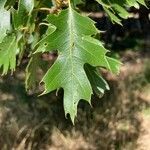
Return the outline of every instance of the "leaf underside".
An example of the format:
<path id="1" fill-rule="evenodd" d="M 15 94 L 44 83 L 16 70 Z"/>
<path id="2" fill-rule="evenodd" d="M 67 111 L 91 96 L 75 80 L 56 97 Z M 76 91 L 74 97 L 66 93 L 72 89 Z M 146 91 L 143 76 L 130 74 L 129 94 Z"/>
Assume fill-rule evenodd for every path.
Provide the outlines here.
<path id="1" fill-rule="evenodd" d="M 4 38 L 7 34 L 7 31 L 10 30 L 11 26 L 10 19 L 10 11 L 5 10 L 4 7 L 4 6 L 6 2 L 6 0 L 2 0 L 4 1 L 0 1 L 0 21 L 1 19 L 0 24 L 0 44 L 2 42 Z"/>

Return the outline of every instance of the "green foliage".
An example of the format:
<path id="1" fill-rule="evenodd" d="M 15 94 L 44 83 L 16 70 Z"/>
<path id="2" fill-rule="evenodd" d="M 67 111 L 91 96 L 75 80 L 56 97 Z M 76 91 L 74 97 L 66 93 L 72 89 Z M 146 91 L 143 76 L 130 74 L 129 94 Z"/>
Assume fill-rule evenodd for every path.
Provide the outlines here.
<path id="1" fill-rule="evenodd" d="M 107 82 L 102 77 L 98 71 L 98 67 L 107 69 L 114 73 L 119 73 L 120 62 L 107 56 L 108 50 L 105 49 L 101 42 L 94 37 L 100 32 L 96 29 L 94 20 L 93 22 L 90 18 L 83 16 L 77 12 L 76 7 L 83 1 L 68 0 L 65 7 L 62 0 L 58 0 L 60 7 L 62 2 L 62 10 L 56 8 L 58 7 L 52 5 L 48 0 L 43 1 L 31 0 L 11 0 L 13 1 L 0 0 L 0 67 L 2 67 L 2 75 L 6 74 L 9 70 L 14 71 L 16 67 L 16 57 L 19 56 L 19 62 L 25 51 L 31 57 L 26 70 L 26 89 L 37 86 L 37 73 L 39 68 L 44 70 L 43 72 L 47 72 L 41 81 L 44 82 L 45 88 L 44 94 L 63 88 L 64 92 L 64 105 L 65 115 L 70 114 L 70 117 L 73 123 L 74 119 L 77 114 L 77 106 L 81 98 L 89 103 L 94 90 L 94 92 L 100 96 L 104 94 L 104 91 L 109 89 Z M 145 5 L 144 0 L 125 0 L 121 1 L 117 0 L 112 0 L 108 1 L 104 0 L 95 0 L 100 4 L 101 4 L 112 21 L 121 24 L 121 19 L 125 19 L 128 18 L 128 13 L 125 8 L 133 6 L 138 8 L 140 4 Z M 53 51 L 58 51 L 58 57 L 52 66 L 47 70 L 44 69 L 42 61 L 42 53 Z M 39 26 L 43 24 L 48 27 Z M 48 14 L 44 12 L 48 10 Z"/>
<path id="2" fill-rule="evenodd" d="M 3 40 L 1 44 L 0 42 L 0 67 L 3 66 L 3 74 L 6 74 L 7 73 L 9 68 L 13 71 L 14 69 L 15 71 L 16 63 L 16 59 L 17 49 L 17 45 L 16 38 L 14 34 L 10 35 L 7 35 Z"/>
<path id="3" fill-rule="evenodd" d="M 20 0 L 18 3 L 18 9 L 16 10 L 14 10 L 13 15 L 13 24 L 15 29 L 20 29 L 22 27 L 26 26 L 28 21 L 31 16 L 32 11 L 34 7 L 34 0 Z"/>
<path id="4" fill-rule="evenodd" d="M 2 42 L 4 38 L 7 34 L 6 33 L 8 29 L 9 31 L 11 27 L 10 18 L 10 11 L 5 10 L 4 7 L 6 0 L 1 1 L 3 0 L 1 0 L 0 3 L 0 20 L 1 18 L 0 25 L 0 44 Z"/>
<path id="5" fill-rule="evenodd" d="M 121 25 L 121 19 L 127 19 L 129 17 L 129 13 L 127 12 L 126 8 L 132 7 L 139 8 L 139 4 L 141 4 L 145 6 L 147 5 L 145 4 L 144 0 L 95 0 L 100 4 L 101 4 L 108 15 L 113 23 L 117 23 Z"/>
<path id="6" fill-rule="evenodd" d="M 86 100 L 90 103 L 91 96 L 92 92 L 92 89 L 83 67 L 87 63 L 93 66 L 101 66 L 111 70 L 115 67 L 119 65 L 120 63 L 116 61 L 114 66 L 112 68 L 110 67 L 113 63 L 109 62 L 109 58 L 105 55 L 107 51 L 101 44 L 99 41 L 91 37 L 91 36 L 96 34 L 98 31 L 94 26 L 94 22 L 88 18 L 82 16 L 75 11 L 70 7 L 63 11 L 57 16 L 53 15 L 49 15 L 46 20 L 50 25 L 45 37 L 38 43 L 39 46 L 36 52 L 43 52 L 52 50 L 57 49 L 59 55 L 56 61 L 52 67 L 48 71 L 42 80 L 45 84 L 45 90 L 44 94 L 52 91 L 56 89 L 63 88 L 64 90 L 64 104 L 65 114 L 70 114 L 72 121 L 73 121 L 77 113 L 77 105 L 80 99 Z M 83 28 L 84 24 L 88 24 L 88 26 Z"/>

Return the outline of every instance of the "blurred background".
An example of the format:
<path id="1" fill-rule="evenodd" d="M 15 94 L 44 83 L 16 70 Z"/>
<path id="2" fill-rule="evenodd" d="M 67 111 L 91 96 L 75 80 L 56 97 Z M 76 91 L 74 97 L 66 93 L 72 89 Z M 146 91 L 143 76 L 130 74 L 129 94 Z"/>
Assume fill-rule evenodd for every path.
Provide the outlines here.
<path id="1" fill-rule="evenodd" d="M 96 22 L 96 26 L 102 33 L 97 38 L 102 40 L 105 44 L 105 48 L 112 50 L 110 55 L 118 59 L 123 63 L 120 74 L 116 76 L 106 71 L 101 72 L 108 82 L 111 90 L 106 92 L 104 96 L 100 98 L 95 95 L 92 98 L 92 107 L 81 101 L 78 108 L 78 116 L 76 119 L 74 127 L 70 121 L 71 120 L 66 120 L 64 116 L 62 96 L 62 91 L 58 92 L 58 97 L 55 96 L 55 92 L 44 96 L 39 97 L 32 92 L 26 93 L 24 83 L 25 74 L 23 69 L 26 65 L 19 67 L 13 76 L 9 75 L 0 78 L 0 149 L 5 150 L 25 150 L 78 150 L 150 150 L 150 10 L 149 10 L 142 6 L 137 11 L 134 7 L 130 9 L 131 16 L 129 19 L 122 21 L 123 26 L 112 24 L 99 5 L 91 0 L 87 0 L 85 5 L 81 5 L 82 13 L 87 14 Z"/>

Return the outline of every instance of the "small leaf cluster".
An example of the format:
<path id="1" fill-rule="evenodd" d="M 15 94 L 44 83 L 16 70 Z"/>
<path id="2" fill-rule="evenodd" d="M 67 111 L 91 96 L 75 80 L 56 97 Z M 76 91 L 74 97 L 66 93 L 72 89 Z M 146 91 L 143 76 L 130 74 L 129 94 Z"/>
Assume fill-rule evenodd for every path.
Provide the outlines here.
<path id="1" fill-rule="evenodd" d="M 127 10 L 131 7 L 134 7 L 138 9 L 140 8 L 140 4 L 145 6 L 146 8 L 146 4 L 144 0 L 95 0 L 100 4 L 101 4 L 103 8 L 113 23 L 117 23 L 121 25 L 122 25 L 121 23 L 121 19 L 126 19 L 130 16 Z"/>

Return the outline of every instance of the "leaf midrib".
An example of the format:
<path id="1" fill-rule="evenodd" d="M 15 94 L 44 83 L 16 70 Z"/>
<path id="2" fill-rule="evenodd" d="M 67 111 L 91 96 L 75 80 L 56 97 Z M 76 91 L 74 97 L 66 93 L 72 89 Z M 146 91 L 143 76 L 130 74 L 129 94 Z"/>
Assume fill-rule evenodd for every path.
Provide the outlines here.
<path id="1" fill-rule="evenodd" d="M 72 9 L 70 5 L 69 7 L 68 20 L 69 30 L 70 36 L 69 37 L 70 41 L 69 50 L 69 54 L 71 62 L 71 85 L 73 85 L 73 81 L 74 71 L 73 59 L 73 55 L 74 41 L 74 30 L 72 22 L 73 22 L 72 17 L 73 19 Z M 72 97 L 73 101 L 72 101 L 74 105 L 75 98 L 74 94 L 72 92 Z M 71 91 L 73 92 L 73 86 L 71 86 Z"/>

